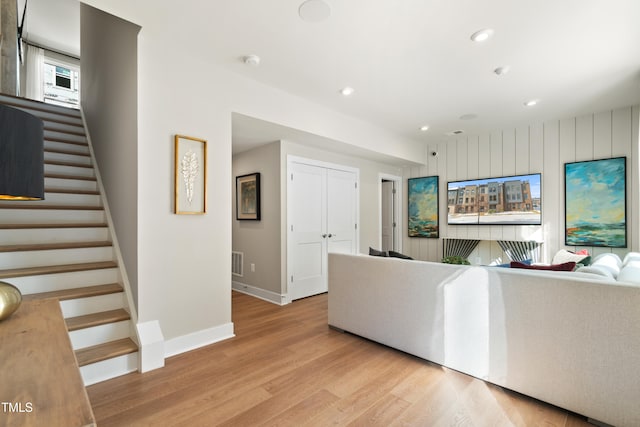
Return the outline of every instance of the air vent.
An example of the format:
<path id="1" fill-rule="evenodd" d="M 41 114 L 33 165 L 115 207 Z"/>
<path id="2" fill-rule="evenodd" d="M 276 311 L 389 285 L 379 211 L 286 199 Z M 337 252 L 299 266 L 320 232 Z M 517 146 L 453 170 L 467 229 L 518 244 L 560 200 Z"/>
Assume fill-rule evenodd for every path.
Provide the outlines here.
<path id="1" fill-rule="evenodd" d="M 448 132 L 446 135 L 452 136 L 457 135 L 463 134 L 465 132 L 462 130 L 455 130 Z"/>
<path id="2" fill-rule="evenodd" d="M 243 275 L 243 252 L 232 251 L 232 275 L 242 277 Z"/>

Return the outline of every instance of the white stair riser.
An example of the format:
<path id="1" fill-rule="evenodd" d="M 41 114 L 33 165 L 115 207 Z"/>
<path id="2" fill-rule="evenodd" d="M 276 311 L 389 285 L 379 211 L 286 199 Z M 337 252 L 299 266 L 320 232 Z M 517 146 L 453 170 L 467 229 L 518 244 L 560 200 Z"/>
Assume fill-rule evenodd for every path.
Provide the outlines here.
<path id="1" fill-rule="evenodd" d="M 0 94 L 0 101 L 5 101 L 9 103 L 29 108 L 35 105 L 40 109 L 44 109 L 53 113 L 70 114 L 80 118 L 80 111 L 75 109 L 63 108 L 49 104 L 36 102 L 28 99 L 11 97 Z"/>
<path id="2" fill-rule="evenodd" d="M 57 165 L 45 164 L 44 169 L 45 173 L 63 174 L 81 177 L 89 177 L 94 178 L 95 176 L 93 168 L 78 167 L 61 165 Z"/>
<path id="3" fill-rule="evenodd" d="M 95 262 L 110 261 L 114 261 L 114 254 L 113 247 L 104 247 L 69 249 L 63 249 L 36 251 L 4 252 L 0 254 L 0 269 L 10 269 L 57 265 Z"/>
<path id="4" fill-rule="evenodd" d="M 129 320 L 117 322 L 68 332 L 70 337 L 73 349 L 75 350 L 109 342 L 130 337 L 130 333 Z"/>
<path id="5" fill-rule="evenodd" d="M 85 144 L 87 143 L 86 137 L 77 135 L 70 134 L 58 131 L 50 130 L 44 130 L 44 139 L 60 139 L 73 141 L 78 142 Z"/>
<path id="6" fill-rule="evenodd" d="M 100 210 L 84 210 L 80 211 L 72 210 L 25 209 L 0 209 L 0 223 L 4 223 L 8 224 L 12 223 L 23 224 L 43 223 L 56 224 L 81 223 L 103 223 L 105 219 L 104 211 Z"/>
<path id="7" fill-rule="evenodd" d="M 97 182 L 95 181 L 69 179 L 53 178 L 45 177 L 45 188 L 54 188 L 74 190 L 78 190 L 97 191 Z"/>
<path id="8" fill-rule="evenodd" d="M 44 148 L 47 149 L 60 150 L 71 151 L 75 153 L 89 154 L 89 150 L 88 146 L 84 145 L 71 144 L 57 141 L 50 141 L 45 139 L 44 144 Z"/>
<path id="9" fill-rule="evenodd" d="M 45 161 L 64 161 L 77 163 L 89 166 L 91 166 L 91 157 L 79 154 L 77 155 L 64 153 L 50 152 L 44 151 L 44 157 Z"/>
<path id="10" fill-rule="evenodd" d="M 52 112 L 47 112 L 33 109 L 26 107 L 20 107 L 20 109 L 29 113 L 45 121 L 49 121 L 51 120 L 56 121 L 60 121 L 74 125 L 78 125 L 83 126 L 82 119 L 79 117 L 69 117 L 68 115 L 64 115 Z"/>
<path id="11" fill-rule="evenodd" d="M 138 352 L 125 355 L 88 365 L 79 368 L 85 385 L 88 386 L 94 384 L 133 372 L 136 372 L 138 368 Z"/>
<path id="12" fill-rule="evenodd" d="M 90 270 L 74 272 L 31 276 L 3 279 L 2 280 L 12 284 L 20 289 L 22 294 L 30 294 L 57 291 L 67 289 L 73 289 L 88 286 L 107 284 L 119 282 L 119 273 L 117 268 L 109 268 L 105 269 Z"/>
<path id="13" fill-rule="evenodd" d="M 47 243 L 63 243 L 76 242 L 99 241 L 109 241 L 109 233 L 107 227 L 97 227 L 95 228 L 68 228 L 24 229 L 14 229 L 0 230 L 0 244 L 5 245 L 24 244 Z"/>
<path id="14" fill-rule="evenodd" d="M 60 305 L 63 313 L 64 318 L 74 317 L 123 308 L 126 306 L 125 295 L 122 291 L 118 293 L 110 294 L 84 298 L 80 298 L 71 300 L 60 301 Z"/>
<path id="15" fill-rule="evenodd" d="M 45 199 L 39 203 L 43 204 L 60 205 L 82 206 L 101 207 L 102 203 L 101 199 L 99 195 L 83 194 L 76 194 L 78 193 L 71 194 L 67 193 L 45 192 Z"/>

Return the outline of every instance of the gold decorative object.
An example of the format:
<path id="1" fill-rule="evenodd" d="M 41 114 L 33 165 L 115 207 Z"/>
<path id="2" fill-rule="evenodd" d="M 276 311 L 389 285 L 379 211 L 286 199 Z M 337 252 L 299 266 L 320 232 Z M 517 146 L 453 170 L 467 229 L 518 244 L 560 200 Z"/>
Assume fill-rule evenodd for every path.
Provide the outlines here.
<path id="1" fill-rule="evenodd" d="M 0 281 L 0 321 L 5 319 L 9 317 L 12 313 L 16 311 L 20 305 L 22 301 L 22 295 L 19 289 L 12 285 L 8 283 Z"/>

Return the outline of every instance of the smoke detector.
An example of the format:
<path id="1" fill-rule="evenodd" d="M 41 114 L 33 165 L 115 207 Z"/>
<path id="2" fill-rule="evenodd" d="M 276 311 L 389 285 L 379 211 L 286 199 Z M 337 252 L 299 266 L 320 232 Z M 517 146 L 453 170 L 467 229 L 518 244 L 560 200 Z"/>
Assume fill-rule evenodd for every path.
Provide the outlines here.
<path id="1" fill-rule="evenodd" d="M 260 64 L 260 58 L 258 55 L 252 54 L 243 57 L 243 62 L 247 65 L 251 66 L 256 67 Z"/>

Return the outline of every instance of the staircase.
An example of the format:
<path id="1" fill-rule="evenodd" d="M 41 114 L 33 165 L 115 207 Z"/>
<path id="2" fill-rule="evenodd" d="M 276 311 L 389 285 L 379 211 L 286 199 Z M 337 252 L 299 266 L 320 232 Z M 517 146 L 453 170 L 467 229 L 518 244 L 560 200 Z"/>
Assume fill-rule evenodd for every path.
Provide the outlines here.
<path id="1" fill-rule="evenodd" d="M 112 242 L 112 233 L 104 207 L 80 111 L 0 94 L 0 102 L 30 113 L 44 120 L 45 201 L 25 202 L 0 202 L 0 279 L 20 288 L 24 299 L 54 298 L 59 300 L 85 386 L 137 370 L 138 360 L 138 348 L 135 342 L 135 325 L 130 315 L 128 300 L 123 288 L 121 274 Z"/>

